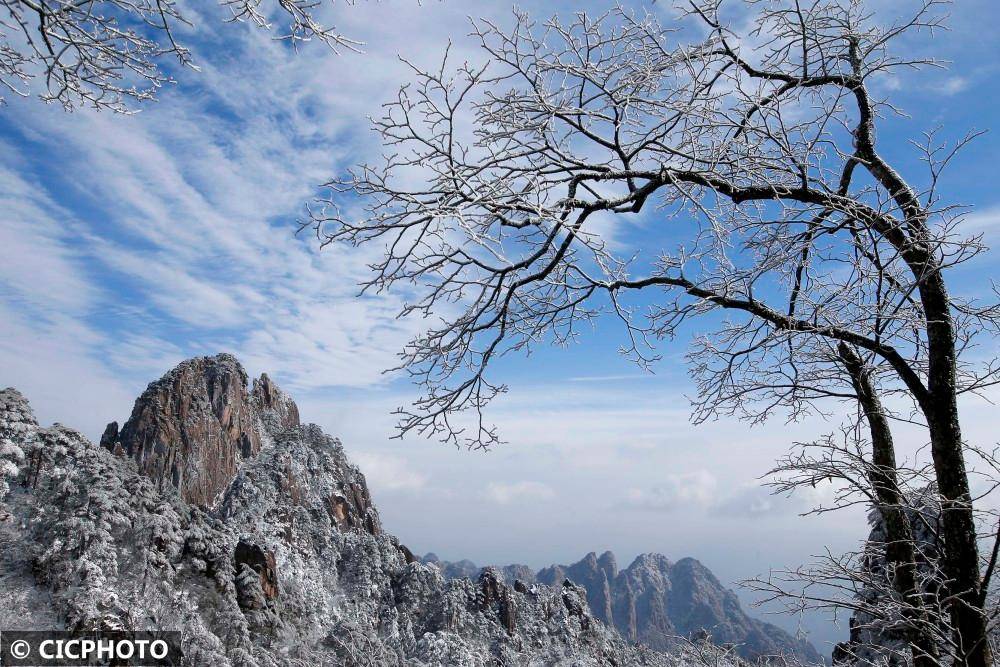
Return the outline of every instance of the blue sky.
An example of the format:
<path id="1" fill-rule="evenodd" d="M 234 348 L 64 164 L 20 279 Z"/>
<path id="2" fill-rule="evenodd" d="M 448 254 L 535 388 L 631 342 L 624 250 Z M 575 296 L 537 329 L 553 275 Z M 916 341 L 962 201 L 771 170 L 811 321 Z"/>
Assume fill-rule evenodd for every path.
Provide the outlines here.
<path id="1" fill-rule="evenodd" d="M 294 236 L 295 222 L 320 182 L 378 150 L 365 120 L 407 75 L 396 54 L 431 64 L 451 37 L 457 57 L 476 57 L 466 40 L 466 14 L 508 21 L 507 4 L 392 1 L 334 8 L 338 28 L 366 42 L 365 53 L 334 55 L 314 45 L 295 53 L 245 25 L 222 29 L 206 14 L 186 33 L 202 72 L 181 72 L 181 84 L 164 90 L 159 100 L 132 117 L 72 112 L 11 98 L 0 119 L 0 384 L 17 386 L 29 397 L 43 421 L 61 421 L 97 437 L 107 421 L 125 418 L 143 386 L 183 358 L 225 350 L 235 352 L 255 375 L 265 370 L 298 399 L 304 416 L 339 436 L 369 478 L 386 525 L 416 551 L 434 550 L 444 557 L 539 565 L 576 560 L 590 550 L 613 549 L 623 562 L 646 550 L 700 558 L 728 584 L 777 566 L 801 563 L 824 546 L 846 549 L 865 533 L 857 514 L 797 517 L 816 498 L 770 499 L 756 480 L 790 444 L 830 427 L 818 422 L 758 427 L 723 420 L 695 428 L 689 421 L 683 339 L 662 348 L 663 360 L 651 377 L 616 355 L 621 331 L 603 325 L 570 350 L 539 350 L 530 360 L 511 358 L 501 369 L 512 390 L 491 412 L 510 444 L 489 454 L 458 451 L 422 439 L 392 440 L 392 409 L 416 397 L 416 389 L 381 370 L 394 365 L 395 353 L 423 324 L 395 319 L 399 297 L 355 297 L 372 250 L 318 249 L 311 238 Z M 967 224 L 995 240 L 1000 230 L 1000 195 L 997 191 L 999 39 L 1000 8 L 986 0 L 971 0 L 952 7 L 951 31 L 905 46 L 952 62 L 948 69 L 908 73 L 882 84 L 909 117 L 890 120 L 879 132 L 880 146 L 910 174 L 923 174 L 906 140 L 936 126 L 952 141 L 971 129 L 993 129 L 961 155 L 943 186 L 949 200 L 975 206 Z M 997 253 L 980 258 L 956 275 L 957 290 L 975 293 L 997 275 Z M 971 436 L 989 438 L 991 408 L 970 403 L 965 414 Z M 577 3 L 525 3 L 538 16 L 578 7 Z M 881 0 L 876 7 L 888 16 L 913 3 Z M 812 618 L 807 624 L 821 643 L 835 633 Z M 670 3 L 656 3 L 650 11 L 667 12 Z"/>

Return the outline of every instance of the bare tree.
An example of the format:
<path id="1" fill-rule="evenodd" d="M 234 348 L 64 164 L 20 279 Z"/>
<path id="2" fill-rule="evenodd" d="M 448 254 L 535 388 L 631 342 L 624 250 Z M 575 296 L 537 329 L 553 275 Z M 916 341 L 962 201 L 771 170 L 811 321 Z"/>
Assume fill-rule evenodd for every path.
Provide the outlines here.
<path id="1" fill-rule="evenodd" d="M 824 513 L 859 504 L 870 508 L 871 533 L 860 550 L 843 554 L 823 553 L 815 562 L 792 569 L 772 571 L 767 577 L 747 580 L 744 584 L 764 595 L 759 603 L 782 602 L 790 613 L 816 610 L 851 611 L 849 640 L 835 647 L 834 662 L 857 662 L 864 665 L 949 664 L 962 652 L 961 638 L 953 626 L 949 597 L 950 581 L 944 569 L 943 519 L 940 496 L 936 492 L 933 466 L 894 462 L 889 470 L 879 449 L 892 446 L 891 437 L 879 444 L 864 438 L 866 429 L 874 439 L 881 431 L 860 407 L 857 420 L 838 435 L 828 435 L 815 442 L 800 444 L 771 471 L 775 493 L 783 494 L 833 481 L 838 494 L 828 503 L 815 508 L 809 513 Z M 983 564 L 983 606 L 988 618 L 994 619 L 1000 610 L 991 583 L 997 560 L 998 536 L 995 529 L 987 532 L 994 544 Z M 997 453 L 972 447 L 970 453 L 984 464 L 980 498 L 993 492 L 999 482 Z M 976 511 L 979 525 L 997 526 L 998 512 L 987 506 Z"/>
<path id="2" fill-rule="evenodd" d="M 697 382 L 696 421 L 730 413 L 758 422 L 778 412 L 793 419 L 821 408 L 823 399 L 860 407 L 884 445 L 891 418 L 919 421 L 927 430 L 941 506 L 942 559 L 955 658 L 962 665 L 991 665 L 977 532 L 958 410 L 958 396 L 996 384 L 998 366 L 961 361 L 978 333 L 996 331 L 998 308 L 951 295 L 944 279 L 949 269 L 983 251 L 979 239 L 960 236 L 961 209 L 938 197 L 940 172 L 973 135 L 946 146 L 931 132 L 915 145 L 930 170 L 918 188 L 879 151 L 875 127 L 896 110 L 880 94 L 879 79 L 898 70 L 937 65 L 932 59 L 900 56 L 890 48 L 903 34 L 940 29 L 939 2 L 924 0 L 909 19 L 882 25 L 860 3 L 821 0 L 742 4 L 752 14 L 751 29 L 739 35 L 721 17 L 719 0 L 699 0 L 686 7 L 676 31 L 622 9 L 594 18 L 581 13 L 568 23 L 555 17 L 539 25 L 520 13 L 509 30 L 482 20 L 473 25 L 485 62 L 426 70 L 412 64 L 413 76 L 374 124 L 388 150 L 384 158 L 334 181 L 309 220 L 323 243 L 382 243 L 386 250 L 365 289 L 417 286 L 417 295 L 402 314 L 443 318 L 402 352 L 402 367 L 426 390 L 412 408 L 402 410 L 400 427 L 472 447 L 489 447 L 499 439 L 481 411 L 504 387 L 490 381 L 487 371 L 498 357 L 543 343 L 566 344 L 605 311 L 618 317 L 628 338 L 623 350 L 643 366 L 656 362 L 656 341 L 676 336 L 694 316 L 709 316 L 713 333 L 696 337 L 689 359 Z M 892 516 L 891 448 L 876 448 L 872 499 Z M 635 237 L 639 253 L 622 257 L 610 248 L 601 229 Z M 366 209 L 362 216 L 340 213 L 359 195 Z M 884 405 L 909 405 L 893 414 Z"/>
<path id="3" fill-rule="evenodd" d="M 46 102 L 57 102 L 68 110 L 81 105 L 127 113 L 132 104 L 152 99 L 159 88 L 173 81 L 163 62 L 171 60 L 183 67 L 195 67 L 189 50 L 177 40 L 178 28 L 190 23 L 175 0 L 0 0 L 0 89 L 25 98 L 30 94 L 33 81 L 39 80 L 45 90 L 38 95 Z M 285 23 L 277 38 L 295 43 L 312 40 L 319 41 L 336 50 L 340 48 L 357 49 L 360 43 L 323 24 L 317 16 L 321 0 L 217 0 L 229 12 L 229 22 L 246 22 L 271 30 L 274 15 Z"/>

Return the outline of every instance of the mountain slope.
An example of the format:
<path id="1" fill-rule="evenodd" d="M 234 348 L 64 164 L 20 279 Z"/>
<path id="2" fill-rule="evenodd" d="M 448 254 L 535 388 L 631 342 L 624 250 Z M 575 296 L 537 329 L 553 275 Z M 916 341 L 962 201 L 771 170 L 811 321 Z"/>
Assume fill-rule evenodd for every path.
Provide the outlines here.
<path id="1" fill-rule="evenodd" d="M 10 488 L 0 499 L 0 627 L 15 629 L 181 629 L 187 664 L 203 666 L 342 665 L 678 665 L 688 660 L 631 646 L 589 614 L 585 590 L 568 583 L 554 587 L 507 585 L 500 573 L 487 569 L 475 579 L 446 580 L 437 569 L 415 561 L 409 551 L 382 528 L 361 473 L 347 461 L 342 445 L 313 425 L 300 425 L 293 403 L 263 377 L 248 389 L 246 374 L 232 356 L 192 359 L 149 386 L 121 430 L 110 424 L 100 447 L 61 424 L 46 429 L 37 425 L 26 400 L 13 389 L 0 391 L 0 468 Z"/>
<path id="2" fill-rule="evenodd" d="M 673 563 L 660 554 L 642 554 L 626 568 L 619 571 L 614 554 L 606 552 L 599 557 L 592 552 L 572 565 L 554 565 L 535 572 L 523 565 L 513 565 L 499 568 L 507 580 L 558 586 L 567 579 L 584 588 L 593 617 L 616 628 L 628 640 L 660 650 L 668 650 L 677 645 L 678 638 L 692 638 L 706 635 L 717 645 L 734 645 L 741 656 L 751 658 L 786 655 L 809 662 L 822 662 L 819 654 L 809 642 L 796 638 L 774 625 L 749 617 L 743 610 L 735 594 L 723 586 L 709 569 L 693 558 L 686 558 Z M 446 577 L 476 577 L 481 570 L 469 561 L 453 563 L 441 561 L 435 554 L 428 554 L 423 560 L 438 567 Z"/>

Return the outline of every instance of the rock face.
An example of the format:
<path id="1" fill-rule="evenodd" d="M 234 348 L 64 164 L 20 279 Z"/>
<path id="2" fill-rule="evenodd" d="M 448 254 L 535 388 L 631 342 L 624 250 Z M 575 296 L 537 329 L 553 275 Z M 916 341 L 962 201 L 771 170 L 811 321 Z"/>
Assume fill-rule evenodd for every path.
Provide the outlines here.
<path id="1" fill-rule="evenodd" d="M 260 589 L 266 599 L 273 600 L 278 597 L 278 589 L 275 558 L 273 553 L 266 551 L 256 544 L 241 539 L 237 544 L 234 553 L 234 567 L 239 576 L 246 568 L 258 577 Z"/>
<path id="2" fill-rule="evenodd" d="M 298 426 L 300 422 L 299 412 L 296 403 L 278 388 L 265 372 L 260 377 L 254 380 L 251 395 L 252 402 L 258 416 L 270 431 L 280 431 Z M 221 357 L 230 355 L 218 355 Z"/>
<path id="3" fill-rule="evenodd" d="M 508 581 L 523 585 L 538 584 L 557 586 L 568 580 L 582 587 L 593 617 L 617 629 L 629 641 L 669 652 L 680 640 L 706 637 L 719 646 L 734 646 L 741 656 L 750 659 L 783 655 L 810 662 L 821 662 L 820 656 L 809 642 L 794 637 L 777 627 L 750 617 L 743 611 L 735 594 L 724 587 L 708 569 L 695 559 L 687 558 L 673 563 L 661 554 L 641 554 L 626 569 L 619 571 L 613 554 L 607 551 L 599 557 L 592 552 L 573 565 L 554 565 L 535 572 L 523 565 L 506 566 L 498 569 Z M 471 562 L 447 563 L 429 553 L 423 560 L 438 567 L 445 576 L 477 576 L 478 570 Z"/>
<path id="4" fill-rule="evenodd" d="M 247 392 L 246 375 L 233 357 L 222 355 L 185 362 L 148 388 L 120 432 L 110 428 L 102 448 L 66 426 L 39 427 L 23 397 L 12 390 L 0 390 L 0 441 L 9 488 L 0 497 L 0 627 L 130 631 L 149 628 L 181 630 L 186 665 L 220 667 L 274 667 L 288 665 L 470 666 L 676 666 L 709 660 L 720 667 L 735 664 L 731 658 L 691 646 L 681 648 L 698 654 L 669 656 L 629 644 L 588 612 L 587 590 L 566 581 L 556 586 L 508 584 L 503 573 L 489 570 L 476 580 L 444 578 L 438 568 L 414 561 L 411 553 L 381 527 L 362 475 L 347 459 L 341 444 L 313 425 L 300 425 L 294 405 L 264 376 Z"/>
<path id="5" fill-rule="evenodd" d="M 271 431 L 294 427 L 299 424 L 298 408 L 266 375 L 254 381 L 252 392 L 248 392 L 246 372 L 232 355 L 220 354 L 213 357 L 200 357 L 186 361 L 150 385 L 136 401 L 131 415 L 118 433 L 117 422 L 110 423 L 101 439 L 101 445 L 113 451 L 117 445 L 138 464 L 140 471 L 160 486 L 173 485 L 185 501 L 204 506 L 212 505 L 234 477 L 241 461 L 254 457 Z"/>

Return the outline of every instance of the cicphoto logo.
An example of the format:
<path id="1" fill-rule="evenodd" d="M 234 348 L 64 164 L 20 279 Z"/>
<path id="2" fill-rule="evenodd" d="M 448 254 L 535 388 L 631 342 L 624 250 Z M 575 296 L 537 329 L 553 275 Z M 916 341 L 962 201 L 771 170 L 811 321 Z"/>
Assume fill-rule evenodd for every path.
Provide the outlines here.
<path id="1" fill-rule="evenodd" d="M 117 632 L 74 633 L 61 631 L 5 631 L 0 631 L 0 665 L 73 666 L 134 665 L 141 666 L 181 665 L 180 633 L 175 631 Z"/>

